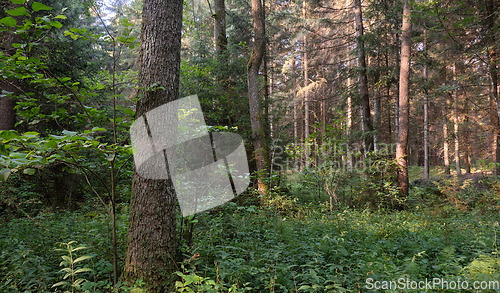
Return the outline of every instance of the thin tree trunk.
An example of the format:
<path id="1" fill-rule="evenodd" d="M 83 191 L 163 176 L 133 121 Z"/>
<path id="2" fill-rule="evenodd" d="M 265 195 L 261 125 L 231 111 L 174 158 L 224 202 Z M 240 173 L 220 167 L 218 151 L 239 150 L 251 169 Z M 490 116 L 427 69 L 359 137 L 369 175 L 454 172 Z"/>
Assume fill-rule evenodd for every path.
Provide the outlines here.
<path id="1" fill-rule="evenodd" d="M 304 150 L 305 154 L 305 165 L 306 169 L 309 165 L 310 145 L 308 140 L 310 135 L 310 124 L 309 126 L 310 118 L 310 108 L 308 88 L 309 82 L 308 54 L 307 53 L 308 47 L 307 34 L 305 34 L 303 38 L 303 49 L 304 53 L 303 58 L 304 80 L 304 89 L 305 87 L 304 96 L 304 140 L 305 146 Z M 306 18 L 306 3 L 307 2 L 303 1 L 303 19 L 305 24 Z"/>
<path id="2" fill-rule="evenodd" d="M 125 279 L 132 284 L 139 279 L 144 280 L 151 292 L 169 292 L 173 289 L 175 278 L 172 273 L 176 270 L 177 249 L 176 228 L 176 200 L 175 191 L 171 180 L 152 180 L 143 178 L 136 173 L 134 168 L 130 206 L 129 226 L 127 240 L 126 260 L 124 265 Z M 137 118 L 155 108 L 178 98 L 179 90 L 182 15 L 183 0 L 145 0 L 143 4 L 143 13 L 140 56 L 141 60 L 141 68 L 139 78 L 139 89 L 147 89 L 156 84 L 163 88 L 155 90 L 141 90 L 136 111 Z"/>
<path id="3" fill-rule="evenodd" d="M 362 132 L 364 137 L 363 141 L 365 156 L 368 151 L 373 150 L 373 137 L 372 135 L 373 127 L 371 119 L 370 103 L 369 99 L 368 82 L 366 71 L 366 62 L 363 35 L 363 23 L 361 1 L 359 0 L 353 0 L 353 6 L 355 18 L 355 24 L 357 48 L 357 64 L 359 88 Z"/>
<path id="4" fill-rule="evenodd" d="M 403 196 L 408 196 L 409 189 L 408 166 L 408 143 L 409 121 L 409 85 L 410 63 L 411 31 L 411 13 L 409 0 L 404 0 L 402 31 L 400 79 L 399 88 L 399 106 L 400 110 L 399 117 L 399 124 L 398 139 L 396 151 L 396 159 L 398 166 L 398 184 L 400 191 Z"/>
<path id="5" fill-rule="evenodd" d="M 400 66 L 400 53 L 398 49 L 399 45 L 399 37 L 398 33 L 394 33 L 394 40 L 396 49 L 395 64 L 395 76 L 397 77 L 395 91 L 395 108 L 394 112 L 395 130 L 395 140 L 397 141 L 398 137 L 399 125 L 399 117 L 400 113 L 399 100 L 399 89 L 398 84 L 399 86 Z"/>
<path id="6" fill-rule="evenodd" d="M 214 0 L 214 6 L 215 12 L 213 16 L 214 20 L 214 28 L 215 44 L 216 52 L 219 57 L 225 55 L 227 46 L 226 24 L 225 0 Z"/>
<path id="7" fill-rule="evenodd" d="M 448 131 L 448 123 L 447 114 L 448 116 L 447 109 L 447 98 L 445 98 L 445 106 L 444 106 L 442 114 L 443 118 L 443 148 L 444 171 L 446 175 L 450 175 L 450 169 L 449 152 Z"/>
<path id="8" fill-rule="evenodd" d="M 15 128 L 16 117 L 14 108 L 15 104 L 13 100 L 7 96 L 2 96 L 0 99 L 0 130 L 11 130 Z M 8 91 L 9 86 L 8 86 L 6 81 L 1 81 L 0 84 L 1 88 L 0 89 L 0 94 L 3 94 L 4 91 Z"/>
<path id="9" fill-rule="evenodd" d="M 298 109 L 299 107 L 297 97 L 296 71 L 295 68 L 296 60 L 294 56 L 293 60 L 292 69 L 292 84 L 293 90 L 292 88 L 293 98 L 293 121 L 294 141 L 294 145 L 296 149 L 299 145 L 298 121 L 299 117 L 298 116 Z M 299 171 L 299 158 L 297 154 L 296 155 L 294 159 L 294 165 L 295 171 Z"/>
<path id="10" fill-rule="evenodd" d="M 348 89 L 347 104 L 347 131 L 348 141 L 349 143 L 346 150 L 347 154 L 347 167 L 348 171 L 352 171 L 354 166 L 353 165 L 353 157 L 350 143 L 352 140 L 352 127 L 353 123 L 352 112 L 352 97 L 350 93 L 350 89 L 352 85 L 352 80 L 351 76 L 349 76 L 347 85 Z"/>
<path id="11" fill-rule="evenodd" d="M 458 104 L 458 90 L 456 90 L 454 95 L 453 98 L 454 99 L 453 104 L 453 110 L 454 120 L 453 118 L 454 126 L 454 151 L 455 163 L 456 173 L 457 175 L 461 175 L 460 159 L 460 155 L 459 132 L 459 125 Z M 453 73 L 454 77 L 453 78 L 456 83 L 456 73 L 457 75 L 456 66 L 456 61 L 453 65 Z"/>
<path id="12" fill-rule="evenodd" d="M 7 96 L 7 92 L 13 93 L 14 96 L 18 91 L 15 85 L 18 85 L 18 80 L 5 80 L 0 77 L 0 130 L 10 130 L 14 129 L 16 120 L 15 103 L 13 99 Z M 19 36 L 13 33 L 14 29 L 13 29 L 0 32 L 0 49 L 5 56 L 12 56 L 15 52 L 16 49 L 12 47 L 12 44 L 18 42 Z M 9 15 L 4 11 L 10 9 L 15 7 L 11 1 L 5 0 L 0 0 L 0 15 L 0 19 Z M 14 17 L 19 21 L 23 16 Z"/>
<path id="13" fill-rule="evenodd" d="M 373 150 L 377 152 L 379 149 L 380 137 L 381 129 L 380 124 L 381 126 L 381 99 L 380 86 L 378 85 L 380 81 L 380 72 L 377 71 L 374 82 L 375 84 L 373 92 L 374 94 L 373 117 L 373 128 L 374 132 L 373 137 Z M 379 65 L 378 58 L 377 59 L 377 66 Z"/>
<path id="14" fill-rule="evenodd" d="M 258 189 L 261 194 L 267 194 L 268 187 L 264 180 L 264 177 L 268 167 L 268 159 L 264 127 L 262 119 L 262 109 L 259 94 L 259 70 L 264 56 L 265 46 L 265 39 L 263 12 L 261 0 L 252 0 L 252 11 L 254 34 L 254 42 L 251 57 L 248 63 L 248 86 L 249 102 L 250 118 L 254 151 L 258 175 Z"/>
<path id="15" fill-rule="evenodd" d="M 486 0 L 487 15 L 486 19 L 488 27 L 488 46 L 489 70 L 491 83 L 490 96 L 490 100 L 492 100 L 492 117 L 494 130 L 493 133 L 494 137 L 493 142 L 494 142 L 493 149 L 494 161 L 495 165 L 494 172 L 496 175 L 500 175 L 500 105 L 498 85 L 498 69 L 497 67 L 498 59 L 496 47 L 496 37 L 498 26 L 495 30 L 495 24 L 497 15 L 496 11 L 498 10 L 498 1 L 494 0 Z"/>
<path id="16" fill-rule="evenodd" d="M 430 175 L 429 174 L 429 114 L 428 107 L 429 101 L 427 88 L 424 88 L 424 176 L 425 180 L 428 180 Z M 427 62 L 425 60 L 425 64 L 423 70 L 423 74 L 424 82 L 428 83 L 427 82 L 428 78 L 427 66 Z M 427 52 L 427 30 L 424 30 L 424 52 Z"/>
<path id="17" fill-rule="evenodd" d="M 465 102 L 464 109 L 465 113 L 464 134 L 464 166 L 466 174 L 470 174 L 471 173 L 470 158 L 470 140 L 469 117 L 469 113 L 468 98 L 466 94 L 465 97 Z"/>

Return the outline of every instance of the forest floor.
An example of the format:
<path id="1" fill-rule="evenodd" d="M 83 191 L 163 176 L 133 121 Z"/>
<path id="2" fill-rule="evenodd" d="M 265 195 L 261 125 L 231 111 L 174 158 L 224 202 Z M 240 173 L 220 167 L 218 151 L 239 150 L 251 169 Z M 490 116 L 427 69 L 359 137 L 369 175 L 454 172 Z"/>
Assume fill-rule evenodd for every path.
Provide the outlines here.
<path id="1" fill-rule="evenodd" d="M 412 187 L 408 208 L 398 211 L 383 209 L 356 209 L 338 206 L 330 210 L 327 197 L 308 197 L 302 199 L 291 196 L 307 192 L 305 187 L 298 191 L 291 189 L 286 193 L 277 193 L 260 205 L 251 194 L 236 203 L 231 202 L 213 210 L 179 222 L 179 231 L 193 225 L 192 242 L 181 240 L 181 249 L 184 260 L 179 262 L 177 289 L 182 292 L 233 292 L 372 292 L 375 288 L 393 280 L 401 287 L 427 280 L 440 281 L 443 286 L 422 290 L 411 290 L 407 292 L 451 292 L 450 286 L 469 284 L 462 292 L 479 292 L 471 287 L 475 283 L 495 286 L 500 279 L 500 216 L 497 207 L 500 203 L 500 184 L 491 177 L 472 178 L 482 181 L 480 186 L 443 177 L 439 184 Z M 69 241 L 77 241 L 76 245 L 84 245 L 89 248 L 76 252 L 76 256 L 88 255 L 93 257 L 79 263 L 78 268 L 89 268 L 93 271 L 80 274 L 88 281 L 84 283 L 91 292 L 107 292 L 104 288 L 110 285 L 112 266 L 109 219 L 97 203 L 89 202 L 78 211 L 44 211 L 33 217 L 19 218 L 0 224 L 0 292 L 53 292 L 51 286 L 64 278 L 60 265 L 61 257 L 66 253 L 54 250 Z M 117 221 L 120 267 L 124 258 L 128 208 L 128 204 L 119 204 Z M 385 292 L 400 292 L 403 287 L 396 290 L 381 290 Z M 499 292 L 500 288 L 493 289 L 480 292 Z M 122 292 L 127 292 L 127 287 L 122 285 Z"/>

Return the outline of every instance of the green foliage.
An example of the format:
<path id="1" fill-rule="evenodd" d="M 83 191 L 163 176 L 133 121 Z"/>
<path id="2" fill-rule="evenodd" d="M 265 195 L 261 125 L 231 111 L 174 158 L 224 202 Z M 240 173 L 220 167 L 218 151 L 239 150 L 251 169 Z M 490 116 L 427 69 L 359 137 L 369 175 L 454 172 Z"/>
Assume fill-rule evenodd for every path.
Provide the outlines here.
<path id="1" fill-rule="evenodd" d="M 475 280 L 488 274 L 491 281 L 500 273 L 496 256 L 498 241 L 494 234 L 499 232 L 496 217 L 459 213 L 443 218 L 429 212 L 418 211 L 414 212 L 402 211 L 394 213 L 350 210 L 336 211 L 331 216 L 316 206 L 299 206 L 295 209 L 306 209 L 306 213 L 279 214 L 273 208 L 251 209 L 229 204 L 215 212 L 208 212 L 198 217 L 192 253 L 199 253 L 199 258 L 186 260 L 192 267 L 182 272 L 178 287 L 181 292 L 189 292 L 187 287 L 196 292 L 211 292 L 223 284 L 237 284 L 238 288 L 250 287 L 255 292 L 350 292 L 364 289 L 365 281 L 368 277 L 378 280 L 396 279 L 406 277 L 412 280 L 439 278 Z"/>
<path id="2" fill-rule="evenodd" d="M 59 282 L 69 280 L 62 277 L 69 272 L 61 273 L 61 253 L 54 248 L 60 249 L 62 247 L 57 243 L 70 243 L 72 238 L 83 246 L 87 247 L 85 255 L 93 257 L 84 261 L 74 262 L 79 258 L 72 254 L 74 279 L 84 278 L 89 281 L 81 283 L 81 292 L 107 292 L 113 285 L 108 276 L 112 273 L 111 250 L 109 239 L 109 223 L 105 211 L 96 204 L 92 205 L 90 203 L 78 212 L 40 212 L 36 216 L 14 219 L 0 224 L 0 292 L 53 292 L 54 288 L 50 287 Z M 119 243 L 119 258 L 124 260 L 126 230 L 128 226 L 125 206 L 116 209 L 121 212 L 117 217 L 117 227 Z M 133 288 L 140 287 L 139 283 L 135 285 L 120 284 L 118 292 L 127 292 Z M 69 252 L 67 245 L 65 249 L 65 268 L 70 267 L 71 259 L 68 263 Z M 76 273 L 77 269 L 85 267 L 92 270 L 92 272 Z M 76 248 L 72 242 L 72 249 Z M 76 251 L 77 255 L 82 251 Z M 119 265 L 123 265 L 120 260 Z"/>
<path id="3" fill-rule="evenodd" d="M 71 289 L 64 292 L 71 292 L 80 291 L 83 285 L 88 281 L 80 276 L 84 275 L 84 273 L 93 271 L 91 269 L 84 266 L 80 262 L 84 261 L 91 258 L 91 255 L 85 255 L 78 257 L 76 256 L 75 252 L 83 249 L 87 249 L 87 247 L 83 246 L 72 247 L 77 241 L 71 241 L 67 243 L 60 243 L 59 246 L 65 247 L 62 249 L 56 249 L 56 251 L 61 251 L 67 253 L 67 254 L 60 257 L 64 260 L 60 264 L 61 268 L 62 266 L 61 272 L 64 272 L 63 281 L 53 284 L 51 288 L 58 287 Z"/>

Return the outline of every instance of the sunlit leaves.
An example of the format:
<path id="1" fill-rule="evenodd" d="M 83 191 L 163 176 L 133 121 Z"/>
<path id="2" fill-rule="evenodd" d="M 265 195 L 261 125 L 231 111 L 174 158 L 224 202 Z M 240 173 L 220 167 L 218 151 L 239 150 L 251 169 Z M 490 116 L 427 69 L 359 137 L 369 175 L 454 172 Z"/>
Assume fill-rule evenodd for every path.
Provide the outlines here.
<path id="1" fill-rule="evenodd" d="M 10 17 L 5 17 L 1 19 L 0 20 L 0 24 L 2 24 L 9 27 L 14 27 L 17 23 L 17 22 L 14 18 L 9 16 Z"/>
<path id="2" fill-rule="evenodd" d="M 20 6 L 13 9 L 7 10 L 5 12 L 10 15 L 13 16 L 25 16 L 29 14 L 24 6 Z"/>
<path id="3" fill-rule="evenodd" d="M 52 7 L 47 6 L 38 2 L 34 1 L 32 5 L 32 8 L 34 11 L 47 10 L 47 11 L 52 10 Z"/>

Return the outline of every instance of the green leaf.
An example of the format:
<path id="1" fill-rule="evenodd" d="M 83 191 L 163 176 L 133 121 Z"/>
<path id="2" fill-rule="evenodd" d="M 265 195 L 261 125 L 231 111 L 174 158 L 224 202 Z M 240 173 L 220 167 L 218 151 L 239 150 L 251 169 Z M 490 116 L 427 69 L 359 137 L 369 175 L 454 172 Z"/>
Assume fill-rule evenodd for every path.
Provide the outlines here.
<path id="1" fill-rule="evenodd" d="M 56 28 L 61 28 L 62 26 L 62 24 L 58 21 L 52 21 L 51 20 L 50 25 Z"/>
<path id="2" fill-rule="evenodd" d="M 25 3 L 25 0 L 10 0 L 10 2 L 12 2 L 14 4 L 21 4 L 21 5 Z"/>
<path id="3" fill-rule="evenodd" d="M 23 134 L 23 137 L 33 138 L 38 136 L 40 134 L 37 132 L 27 132 Z"/>
<path id="4" fill-rule="evenodd" d="M 1 170 L 0 171 L 0 181 L 6 181 L 11 173 L 11 170 L 9 169 L 3 169 Z"/>
<path id="5" fill-rule="evenodd" d="M 93 270 L 89 268 L 79 268 L 81 269 L 77 269 L 74 273 L 75 274 L 85 272 L 90 272 Z"/>
<path id="6" fill-rule="evenodd" d="M 35 169 L 31 168 L 26 169 L 24 170 L 24 174 L 33 175 L 35 174 Z"/>
<path id="7" fill-rule="evenodd" d="M 86 256 L 82 256 L 76 259 L 75 259 L 73 263 L 75 263 L 88 259 L 93 257 L 89 255 L 84 255 Z"/>
<path id="8" fill-rule="evenodd" d="M 50 7 L 35 1 L 32 5 L 32 9 L 35 11 L 46 10 L 52 10 L 52 7 Z"/>
<path id="9" fill-rule="evenodd" d="M 2 24 L 9 27 L 14 27 L 17 23 L 15 19 L 9 16 L 7 17 L 3 17 L 5 18 L 0 19 L 0 24 Z"/>
<path id="10" fill-rule="evenodd" d="M 59 282 L 53 285 L 52 285 L 51 289 L 52 288 L 68 284 L 70 284 L 66 281 L 62 281 L 60 282 Z"/>
<path id="11" fill-rule="evenodd" d="M 59 15 L 53 18 L 57 19 L 66 19 L 68 18 L 64 15 Z"/>
<path id="12" fill-rule="evenodd" d="M 132 109 L 128 108 L 125 108 L 124 111 L 125 114 L 130 115 L 134 115 L 135 113 Z"/>
<path id="13" fill-rule="evenodd" d="M 10 15 L 13 16 L 29 15 L 25 7 L 24 6 L 20 6 L 13 9 L 7 10 L 5 12 Z"/>
<path id="14" fill-rule="evenodd" d="M 105 128 L 95 127 L 92 129 L 92 132 L 100 131 L 105 132 L 107 131 Z"/>
<path id="15" fill-rule="evenodd" d="M 62 133 L 67 136 L 73 136 L 77 135 L 77 132 L 70 131 L 66 130 L 63 130 Z"/>

